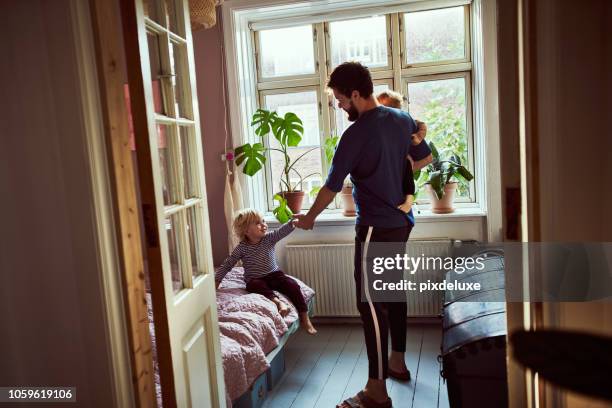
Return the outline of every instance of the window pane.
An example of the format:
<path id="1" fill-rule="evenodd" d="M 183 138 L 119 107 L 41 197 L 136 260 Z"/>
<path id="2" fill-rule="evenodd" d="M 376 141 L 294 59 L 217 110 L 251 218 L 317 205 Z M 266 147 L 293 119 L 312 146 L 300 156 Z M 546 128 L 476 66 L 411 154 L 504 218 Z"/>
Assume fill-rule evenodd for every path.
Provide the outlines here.
<path id="1" fill-rule="evenodd" d="M 337 101 L 335 101 L 335 109 L 336 131 L 338 135 L 342 135 L 342 133 L 353 123 L 348 120 L 348 114 L 341 108 L 337 107 Z M 384 90 L 390 89 L 389 85 L 386 83 L 382 84 L 374 84 L 374 93 L 375 95 Z"/>
<path id="2" fill-rule="evenodd" d="M 160 2 L 153 0 L 143 1 L 143 5 L 144 15 L 149 18 L 161 25 L 164 26 L 165 22 L 163 16 L 163 14 L 159 12 Z"/>
<path id="3" fill-rule="evenodd" d="M 332 68 L 346 61 L 359 61 L 370 68 L 383 67 L 388 66 L 388 56 L 386 18 L 385 16 L 377 16 L 375 17 L 335 22 L 329 23 L 329 30 L 331 46 L 331 56 Z"/>
<path id="4" fill-rule="evenodd" d="M 320 130 L 319 123 L 317 91 L 304 91 L 300 92 L 266 95 L 264 99 L 265 109 L 277 112 L 279 116 L 283 116 L 288 112 L 293 112 L 303 121 L 304 133 L 299 147 L 314 146 L 318 146 L 320 143 L 319 134 Z M 272 136 L 271 138 L 273 143 L 279 143 Z"/>
<path id="5" fill-rule="evenodd" d="M 175 154 L 174 152 L 176 147 L 170 132 L 171 132 L 171 127 L 157 124 L 158 136 L 158 151 L 162 190 L 164 205 L 170 205 L 178 202 L 178 197 L 176 196 L 177 184 L 176 178 L 172 170 Z"/>
<path id="6" fill-rule="evenodd" d="M 165 224 L 167 235 L 168 246 L 171 274 L 172 283 L 174 294 L 184 288 L 183 278 L 181 273 L 178 252 L 179 245 L 177 237 L 177 219 L 175 215 L 166 218 Z"/>
<path id="7" fill-rule="evenodd" d="M 180 35 L 184 35 L 184 30 L 178 30 L 177 7 L 183 6 L 179 0 L 179 4 L 176 4 L 175 0 L 148 0 L 143 2 L 144 14 L 162 26 L 168 28 L 175 33 Z"/>
<path id="8" fill-rule="evenodd" d="M 465 16 L 463 7 L 450 8 L 407 13 L 404 16 L 405 28 L 406 60 L 409 64 L 461 59 L 465 58 Z"/>
<path id="9" fill-rule="evenodd" d="M 182 6 L 182 0 L 174 1 L 176 0 L 164 0 L 166 13 L 167 23 L 166 27 L 171 31 L 181 36 L 184 36 L 184 31 L 181 26 L 179 29 L 178 19 L 178 15 L 177 11 L 180 11 Z"/>
<path id="10" fill-rule="evenodd" d="M 427 140 L 434 143 L 443 156 L 456 152 L 463 164 L 468 164 L 467 113 L 466 100 L 466 78 L 455 78 L 442 80 L 428 81 L 408 84 L 409 104 L 409 109 L 413 118 L 421 120 L 427 124 Z M 458 196 L 469 197 L 468 183 L 461 181 L 458 190 Z"/>
<path id="11" fill-rule="evenodd" d="M 315 73 L 315 67 L 312 25 L 295 27 L 259 31 L 261 73 L 263 77 L 274 77 L 299 75 Z"/>
<path id="12" fill-rule="evenodd" d="M 159 39 L 155 34 L 148 33 L 147 37 L 148 41 L 148 46 L 152 85 L 154 101 L 154 112 L 162 114 L 166 114 L 163 104 L 160 79 L 163 75 L 160 59 Z"/>
<path id="13" fill-rule="evenodd" d="M 288 152 L 292 162 L 301 155 L 314 148 L 315 149 L 301 158 L 293 168 L 289 176 L 289 182 L 298 189 L 308 192 L 308 186 L 306 182 L 314 178 L 320 179 L 322 169 L 320 149 L 315 147 L 320 146 L 320 132 L 317 95 L 315 91 L 305 91 L 292 93 L 271 95 L 266 95 L 264 99 L 265 109 L 274 110 L 281 116 L 288 112 L 293 112 L 302 120 L 304 128 L 304 135 L 298 147 L 289 147 Z M 274 192 L 286 190 L 286 186 L 281 184 L 281 177 L 285 163 L 283 154 L 273 150 L 270 155 L 271 159 L 272 187 Z M 280 148 L 280 143 L 271 135 L 268 144 L 273 148 Z M 304 179 L 301 187 L 299 184 L 300 176 Z M 303 205 L 309 204 L 307 198 Z"/>
<path id="14" fill-rule="evenodd" d="M 191 270 L 194 277 L 200 276 L 203 272 L 202 265 L 199 265 L 198 260 L 198 251 L 204 250 L 204 246 L 201 240 L 201 236 L 196 211 L 200 209 L 196 207 L 192 207 L 187 210 L 187 225 L 189 241 L 189 246 L 191 257 Z"/>
<path id="15" fill-rule="evenodd" d="M 170 53 L 170 62 L 173 70 L 173 74 L 171 77 L 171 82 L 174 89 L 175 105 L 175 111 L 178 117 L 193 119 L 192 115 L 189 112 L 190 95 L 189 94 L 189 81 L 186 67 L 188 63 L 187 58 L 185 45 L 183 45 L 171 42 Z"/>
<path id="16" fill-rule="evenodd" d="M 192 128 L 181 126 L 179 127 L 181 143 L 181 158 L 183 175 L 184 189 L 184 198 L 193 198 L 199 196 L 197 193 L 196 169 L 192 167 L 195 162 L 193 154 L 196 150 L 195 141 L 195 135 Z"/>

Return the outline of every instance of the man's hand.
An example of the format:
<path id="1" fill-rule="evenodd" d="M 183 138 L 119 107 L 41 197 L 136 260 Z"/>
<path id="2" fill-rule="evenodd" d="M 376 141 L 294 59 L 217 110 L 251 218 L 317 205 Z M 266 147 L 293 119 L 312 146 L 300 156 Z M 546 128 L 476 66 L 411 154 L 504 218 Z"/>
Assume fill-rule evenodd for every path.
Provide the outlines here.
<path id="1" fill-rule="evenodd" d="M 406 198 L 405 202 L 399 206 L 397 208 L 401 210 L 405 213 L 409 213 L 411 209 L 414 202 L 414 195 L 407 195 Z"/>
<path id="2" fill-rule="evenodd" d="M 411 137 L 412 141 L 412 145 L 419 145 L 426 137 L 427 131 L 427 127 L 425 123 L 417 120 L 415 120 L 416 123 L 418 128 L 416 133 L 412 134 Z"/>
<path id="3" fill-rule="evenodd" d="M 312 230 L 314 225 L 314 218 L 311 217 L 307 214 L 298 214 L 294 215 L 295 220 L 294 223 L 295 227 L 306 230 Z"/>

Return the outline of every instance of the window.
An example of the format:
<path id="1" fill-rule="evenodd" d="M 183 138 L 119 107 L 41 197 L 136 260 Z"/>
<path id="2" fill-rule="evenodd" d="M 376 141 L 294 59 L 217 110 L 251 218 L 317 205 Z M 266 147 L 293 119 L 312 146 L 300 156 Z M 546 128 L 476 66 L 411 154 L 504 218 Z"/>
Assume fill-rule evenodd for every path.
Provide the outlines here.
<path id="1" fill-rule="evenodd" d="M 441 152 L 456 152 L 473 172 L 474 166 L 472 111 L 472 62 L 470 42 L 470 4 L 449 5 L 446 1 L 441 7 L 422 8 L 396 12 L 387 11 L 381 6 L 373 16 L 343 17 L 341 12 L 330 14 L 330 19 L 310 24 L 296 23 L 295 26 L 275 28 L 273 21 L 267 27 L 265 21 L 253 26 L 253 41 L 257 71 L 258 106 L 283 114 L 289 111 L 295 112 L 304 122 L 305 133 L 299 148 L 292 148 L 292 158 L 324 143 L 326 137 L 336 134 L 341 135 L 351 124 L 343 110 L 337 108 L 333 96 L 325 93 L 325 85 L 332 70 L 341 63 L 348 60 L 360 61 L 372 71 L 376 94 L 388 88 L 402 93 L 406 100 L 404 107 L 415 118 L 428 124 L 427 140 L 435 143 Z M 321 148 L 306 154 L 308 158 L 296 166 L 302 177 L 291 175 L 296 181 L 300 181 L 305 192 L 323 184 L 329 167 Z M 266 165 L 266 186 L 268 198 L 278 191 L 280 174 L 282 167 L 281 157 L 272 152 Z M 460 184 L 457 202 L 476 202 L 473 182 Z M 304 200 L 305 210 L 313 203 L 311 198 Z M 422 193 L 418 201 L 427 202 L 426 196 Z M 269 146 L 274 147 L 275 140 L 266 140 Z M 268 205 L 271 210 L 274 203 L 268 199 Z"/>
<path id="2" fill-rule="evenodd" d="M 315 74 L 315 63 L 312 24 L 303 26 L 268 30 L 258 32 L 259 43 L 260 61 L 259 77 L 262 79 Z"/>
<path id="3" fill-rule="evenodd" d="M 341 63 L 350 60 L 358 61 L 367 66 L 372 70 L 390 67 L 390 51 L 388 48 L 388 23 L 389 19 L 385 16 L 374 16 L 376 17 L 332 22 L 328 24 L 329 42 L 330 56 L 332 69 Z"/>

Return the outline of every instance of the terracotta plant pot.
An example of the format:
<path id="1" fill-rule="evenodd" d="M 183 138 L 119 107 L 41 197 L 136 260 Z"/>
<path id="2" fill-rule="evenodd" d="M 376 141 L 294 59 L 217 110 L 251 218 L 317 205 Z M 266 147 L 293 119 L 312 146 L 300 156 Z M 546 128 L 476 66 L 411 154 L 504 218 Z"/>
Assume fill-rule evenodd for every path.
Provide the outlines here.
<path id="1" fill-rule="evenodd" d="M 302 191 L 295 191 L 291 192 L 281 192 L 280 195 L 286 199 L 288 206 L 294 214 L 298 214 L 301 212 L 302 206 L 303 201 L 305 193 Z"/>
<path id="2" fill-rule="evenodd" d="M 426 189 L 431 199 L 432 206 L 431 210 L 433 213 L 442 214 L 450 213 L 454 212 L 455 208 L 453 206 L 454 198 L 458 183 L 456 182 L 452 182 L 444 185 L 444 194 L 442 199 L 438 199 L 434 191 L 429 184 L 426 184 Z"/>
<path id="3" fill-rule="evenodd" d="M 343 186 L 340 194 L 343 202 L 343 216 L 357 216 L 356 208 L 354 200 L 352 193 L 352 186 Z"/>

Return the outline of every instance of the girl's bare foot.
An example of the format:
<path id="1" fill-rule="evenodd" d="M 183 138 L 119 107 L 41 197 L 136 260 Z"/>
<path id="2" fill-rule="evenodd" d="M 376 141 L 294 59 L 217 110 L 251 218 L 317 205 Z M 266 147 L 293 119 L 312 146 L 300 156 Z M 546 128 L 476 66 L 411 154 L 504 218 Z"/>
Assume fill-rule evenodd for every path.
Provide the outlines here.
<path id="1" fill-rule="evenodd" d="M 290 311 L 289 307 L 283 302 L 278 298 L 273 299 L 273 300 L 276 305 L 278 310 L 281 315 L 281 316 L 285 317 Z"/>
<path id="2" fill-rule="evenodd" d="M 317 331 L 312 324 L 307 313 L 300 313 L 300 322 L 302 326 L 307 332 L 309 334 L 313 335 L 317 333 Z"/>

